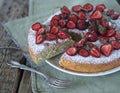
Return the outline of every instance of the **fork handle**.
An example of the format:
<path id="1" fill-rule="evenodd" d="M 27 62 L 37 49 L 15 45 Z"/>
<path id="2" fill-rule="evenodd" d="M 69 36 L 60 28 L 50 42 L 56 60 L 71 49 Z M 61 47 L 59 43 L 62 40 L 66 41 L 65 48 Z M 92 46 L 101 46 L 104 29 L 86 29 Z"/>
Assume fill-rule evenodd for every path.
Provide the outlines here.
<path id="1" fill-rule="evenodd" d="M 19 63 L 15 61 L 10 61 L 12 62 L 6 63 L 12 67 L 17 68 L 28 71 L 33 72 L 44 77 L 47 81 L 48 79 L 48 77 L 44 74 L 43 73 L 32 68 L 25 65 Z"/>

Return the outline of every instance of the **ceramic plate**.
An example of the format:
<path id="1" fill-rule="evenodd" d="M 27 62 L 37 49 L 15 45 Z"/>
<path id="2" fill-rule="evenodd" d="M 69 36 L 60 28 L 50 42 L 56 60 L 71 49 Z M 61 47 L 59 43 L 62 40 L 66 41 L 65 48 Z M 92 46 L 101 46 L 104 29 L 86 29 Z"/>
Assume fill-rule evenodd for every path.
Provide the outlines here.
<path id="1" fill-rule="evenodd" d="M 48 60 L 46 60 L 46 63 L 53 67 L 54 68 L 63 72 L 66 73 L 73 75 L 82 76 L 101 76 L 111 74 L 116 72 L 120 70 L 120 66 L 110 70 L 102 72 L 94 73 L 86 73 L 74 72 L 69 70 L 63 69 L 63 68 L 59 66 L 59 60 L 61 55 L 57 56 L 56 56 Z"/>

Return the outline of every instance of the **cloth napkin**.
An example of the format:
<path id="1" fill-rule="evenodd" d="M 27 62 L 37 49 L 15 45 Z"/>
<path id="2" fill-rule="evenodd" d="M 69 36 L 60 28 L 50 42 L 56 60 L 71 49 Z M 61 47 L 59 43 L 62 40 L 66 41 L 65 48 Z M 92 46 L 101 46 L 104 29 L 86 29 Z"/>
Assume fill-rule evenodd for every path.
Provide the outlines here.
<path id="1" fill-rule="evenodd" d="M 44 79 L 44 78 L 41 77 L 33 73 L 32 72 L 31 77 L 32 87 L 33 93 L 119 93 L 120 89 L 120 71 L 119 71 L 115 73 L 103 76 L 95 77 L 90 77 L 76 76 L 65 73 L 58 70 L 50 66 L 45 62 L 39 62 L 41 63 L 37 65 L 33 64 L 33 63 L 29 55 L 25 53 L 26 58 L 28 59 L 32 66 L 36 66 L 37 69 L 47 74 L 55 77 L 58 78 L 66 80 L 70 80 L 74 82 L 74 84 L 70 87 L 63 89 L 58 89 L 50 87 Z M 71 7 L 73 5 L 80 4 L 82 5 L 88 2 L 93 3 L 91 4 L 96 5 L 100 3 L 104 3 L 107 7 L 107 8 L 111 9 L 111 8 L 116 10 L 116 11 L 120 13 L 119 8 L 120 10 L 120 7 L 115 0 L 29 0 L 29 16 L 21 19 L 11 21 L 4 24 L 4 26 L 7 32 L 18 46 L 22 48 L 26 46 L 27 46 L 27 37 L 29 29 L 33 23 L 37 21 L 42 22 L 43 22 L 52 14 L 57 11 L 64 5 Z"/>

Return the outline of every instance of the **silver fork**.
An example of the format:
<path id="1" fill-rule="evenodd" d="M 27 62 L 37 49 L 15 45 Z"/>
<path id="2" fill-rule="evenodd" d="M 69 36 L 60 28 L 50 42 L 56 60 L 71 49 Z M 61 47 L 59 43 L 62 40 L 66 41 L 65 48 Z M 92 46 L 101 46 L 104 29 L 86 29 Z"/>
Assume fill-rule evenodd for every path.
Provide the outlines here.
<path id="1" fill-rule="evenodd" d="M 44 77 L 48 82 L 48 83 L 51 87 L 60 88 L 65 88 L 71 85 L 71 82 L 66 80 L 62 80 L 55 78 L 49 76 L 42 73 L 43 72 L 38 71 L 33 68 L 27 66 L 19 63 L 20 62 L 15 61 L 14 61 L 7 62 L 8 65 L 12 67 L 21 69 L 25 70 L 36 73 L 37 74 Z"/>

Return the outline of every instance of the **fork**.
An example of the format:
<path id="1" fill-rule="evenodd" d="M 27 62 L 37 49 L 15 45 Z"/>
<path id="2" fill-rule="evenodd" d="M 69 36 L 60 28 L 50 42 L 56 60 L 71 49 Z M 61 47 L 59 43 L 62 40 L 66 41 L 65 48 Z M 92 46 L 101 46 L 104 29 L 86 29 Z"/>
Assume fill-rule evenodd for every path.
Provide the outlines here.
<path id="1" fill-rule="evenodd" d="M 71 82 L 66 80 L 56 79 L 58 78 L 51 77 L 42 73 L 43 72 L 38 71 L 31 67 L 29 67 L 25 65 L 18 63 L 20 62 L 15 61 L 14 61 L 7 62 L 8 65 L 12 67 L 17 68 L 24 70 L 25 70 L 36 73 L 37 74 L 44 77 L 47 81 L 48 83 L 51 87 L 60 88 L 65 88 L 71 85 Z"/>

